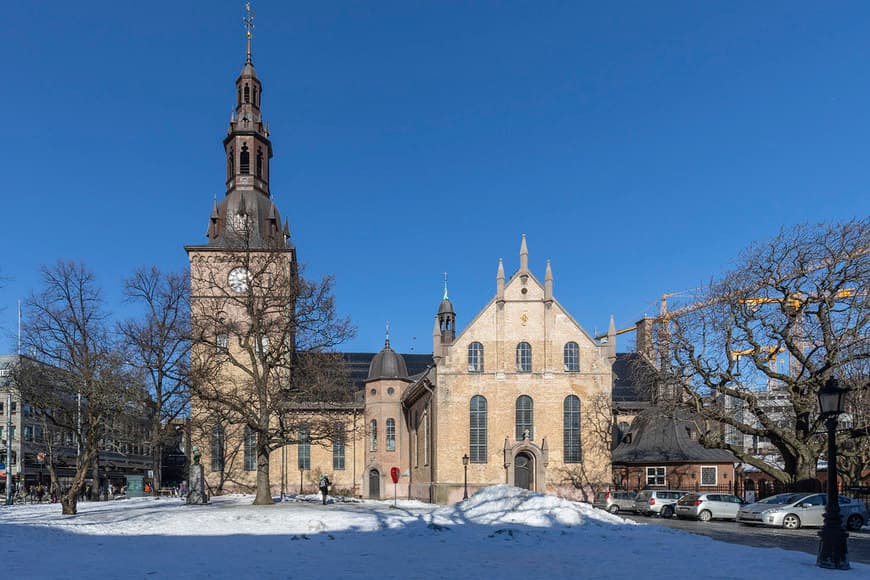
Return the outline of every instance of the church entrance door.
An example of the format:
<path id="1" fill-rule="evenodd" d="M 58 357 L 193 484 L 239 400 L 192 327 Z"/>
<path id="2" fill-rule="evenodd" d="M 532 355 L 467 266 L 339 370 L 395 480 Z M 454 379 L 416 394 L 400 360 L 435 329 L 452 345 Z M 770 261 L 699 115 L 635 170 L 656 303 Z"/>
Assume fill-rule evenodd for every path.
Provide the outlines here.
<path id="1" fill-rule="evenodd" d="M 380 499 L 380 472 L 376 469 L 372 469 L 369 473 L 369 499 Z"/>
<path id="2" fill-rule="evenodd" d="M 534 463 L 532 457 L 528 454 L 523 452 L 516 455 L 514 462 L 514 482 L 515 486 L 526 489 L 532 490 L 533 486 L 533 467 Z"/>

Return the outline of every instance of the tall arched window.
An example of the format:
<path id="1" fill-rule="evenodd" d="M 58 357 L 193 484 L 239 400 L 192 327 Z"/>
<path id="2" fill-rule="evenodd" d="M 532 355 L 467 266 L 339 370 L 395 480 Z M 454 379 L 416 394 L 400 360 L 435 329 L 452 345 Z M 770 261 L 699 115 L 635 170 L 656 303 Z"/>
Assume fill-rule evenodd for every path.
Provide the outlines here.
<path id="1" fill-rule="evenodd" d="M 395 420 L 389 417 L 386 421 L 386 451 L 396 451 L 396 439 Z"/>
<path id="2" fill-rule="evenodd" d="M 259 106 L 259 104 L 258 97 L 259 97 L 257 88 L 256 85 L 253 89 L 253 102 L 255 106 Z"/>
<path id="3" fill-rule="evenodd" d="M 531 345 L 525 341 L 518 344 L 516 352 L 516 360 L 518 372 L 531 372 Z"/>
<path id="4" fill-rule="evenodd" d="M 302 426 L 298 432 L 298 463 L 297 465 L 300 470 L 311 470 L 311 459 L 310 436 L 308 426 Z"/>
<path id="5" fill-rule="evenodd" d="M 247 144 L 243 144 L 241 149 L 240 158 L 240 173 L 246 175 L 250 173 L 250 155 Z"/>
<path id="6" fill-rule="evenodd" d="M 345 425 L 339 422 L 336 426 L 335 433 L 332 440 L 333 446 L 333 470 L 345 470 Z"/>
<path id="7" fill-rule="evenodd" d="M 470 460 L 473 463 L 487 463 L 487 401 L 483 396 L 477 395 L 471 398 L 470 407 L 470 429 L 469 438 Z"/>
<path id="8" fill-rule="evenodd" d="M 378 438 L 377 429 L 377 421 L 373 419 L 370 423 L 369 435 L 370 441 L 370 451 L 374 452 L 377 451 L 377 436 Z"/>
<path id="9" fill-rule="evenodd" d="M 234 153 L 234 149 L 230 148 L 228 153 L 227 162 L 227 178 L 228 180 L 233 178 L 235 173 Z"/>
<path id="10" fill-rule="evenodd" d="M 422 421 L 423 425 L 423 459 L 424 465 L 429 465 L 429 436 L 430 430 L 428 409 L 423 411 Z"/>
<path id="11" fill-rule="evenodd" d="M 421 452 L 420 443 L 420 429 L 421 429 L 419 413 L 415 411 L 414 416 L 414 454 L 414 463 L 415 467 L 419 467 L 419 461 Z"/>
<path id="12" fill-rule="evenodd" d="M 563 428 L 563 450 L 565 463 L 580 463 L 582 460 L 581 445 L 580 422 L 580 399 L 574 395 L 570 395 L 564 399 Z"/>
<path id="13" fill-rule="evenodd" d="M 527 438 L 530 441 L 534 439 L 533 406 L 533 401 L 528 395 L 521 395 L 516 402 L 516 423 L 515 440 L 521 441 Z"/>
<path id="14" fill-rule="evenodd" d="M 218 424 L 213 427 L 211 434 L 211 467 L 212 471 L 223 471 L 224 467 L 224 430 L 222 424 Z"/>
<path id="15" fill-rule="evenodd" d="M 244 84 L 244 102 L 249 104 L 250 100 L 250 88 L 248 84 Z"/>
<path id="16" fill-rule="evenodd" d="M 579 345 L 575 342 L 567 342 L 564 347 L 564 370 L 567 372 L 579 372 Z"/>
<path id="17" fill-rule="evenodd" d="M 483 345 L 479 342 L 471 342 L 468 347 L 468 372 L 483 372 L 484 368 L 484 357 L 483 359 L 484 352 Z"/>
<path id="18" fill-rule="evenodd" d="M 256 157 L 256 175 L 262 178 L 263 160 L 263 155 L 262 148 L 258 147 Z"/>
<path id="19" fill-rule="evenodd" d="M 248 471 L 252 471 L 256 469 L 256 437 L 252 429 L 248 426 L 245 427 L 244 442 L 244 470 Z"/>

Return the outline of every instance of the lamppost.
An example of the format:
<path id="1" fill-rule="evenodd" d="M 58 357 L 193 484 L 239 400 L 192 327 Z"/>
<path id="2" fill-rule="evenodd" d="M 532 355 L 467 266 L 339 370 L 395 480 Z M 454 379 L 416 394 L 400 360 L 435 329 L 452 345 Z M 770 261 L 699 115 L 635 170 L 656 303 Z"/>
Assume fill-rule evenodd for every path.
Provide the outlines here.
<path id="1" fill-rule="evenodd" d="M 303 490 L 304 473 L 305 467 L 304 465 L 301 461 L 299 464 L 300 478 L 300 483 L 299 494 L 301 497 Z"/>
<path id="2" fill-rule="evenodd" d="M 825 418 L 828 439 L 827 452 L 827 498 L 823 528 L 819 533 L 820 541 L 817 562 L 818 567 L 846 570 L 850 568 L 847 552 L 847 542 L 848 534 L 845 530 L 841 519 L 837 485 L 837 453 L 836 436 L 837 418 L 844 410 L 848 389 L 839 387 L 837 379 L 829 378 L 818 394 L 821 416 Z"/>
<path id="3" fill-rule="evenodd" d="M 463 454 L 462 461 L 464 469 L 464 494 L 463 499 L 468 499 L 468 482 L 467 473 L 469 461 L 469 457 L 467 454 Z"/>

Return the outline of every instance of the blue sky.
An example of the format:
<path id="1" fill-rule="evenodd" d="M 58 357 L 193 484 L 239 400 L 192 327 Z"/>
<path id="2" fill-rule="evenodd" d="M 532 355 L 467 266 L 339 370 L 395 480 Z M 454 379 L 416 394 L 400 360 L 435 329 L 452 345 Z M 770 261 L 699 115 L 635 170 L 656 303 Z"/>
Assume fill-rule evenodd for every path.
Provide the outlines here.
<path id="1" fill-rule="evenodd" d="M 385 320 L 390 320 L 393 346 L 403 352 L 428 353 L 445 270 L 460 330 L 494 294 L 498 258 L 503 257 L 508 275 L 517 269 L 521 234 L 527 234 L 531 269 L 542 280 L 547 258 L 552 260 L 556 296 L 588 331 L 605 330 L 611 313 L 620 328 L 657 309 L 660 295 L 695 288 L 731 265 L 742 248 L 795 223 L 845 220 L 870 214 L 868 143 L 870 132 L 870 5 L 865 2 L 287 2 L 255 1 L 254 63 L 264 84 L 263 105 L 274 147 L 271 188 L 310 275 L 335 274 L 338 306 L 358 326 L 358 336 L 343 349 L 377 351 L 383 344 Z M 82 260 L 95 271 L 114 316 L 129 314 L 120 300 L 121 281 L 137 267 L 186 268 L 185 244 L 202 244 L 213 197 L 224 195 L 223 139 L 234 101 L 234 82 L 244 62 L 243 1 L 203 2 L 17 2 L 5 7 L 0 49 L 7 57 L 5 89 L 0 94 L 5 127 L 0 149 L 4 176 L 0 312 L 0 351 L 15 351 L 16 302 L 38 286 L 38 267 L 62 259 Z"/>

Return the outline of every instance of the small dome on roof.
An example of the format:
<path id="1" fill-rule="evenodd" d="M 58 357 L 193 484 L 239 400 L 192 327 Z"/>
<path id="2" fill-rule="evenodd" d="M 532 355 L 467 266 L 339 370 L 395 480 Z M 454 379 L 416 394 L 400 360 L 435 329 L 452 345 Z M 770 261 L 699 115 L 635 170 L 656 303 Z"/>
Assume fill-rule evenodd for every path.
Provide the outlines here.
<path id="1" fill-rule="evenodd" d="M 451 301 L 447 298 L 444 298 L 440 304 L 438 312 L 438 315 L 448 313 L 455 314 L 454 308 Z"/>
<path id="2" fill-rule="evenodd" d="M 408 379 L 408 372 L 404 358 L 398 353 L 392 350 L 389 343 L 389 339 L 387 339 L 384 348 L 374 356 L 370 365 L 369 372 L 367 380 L 388 379 Z"/>

